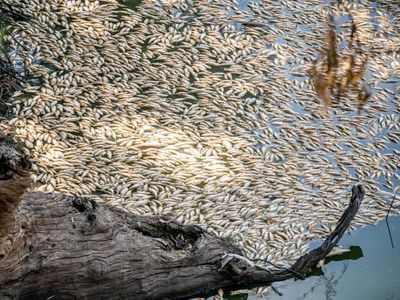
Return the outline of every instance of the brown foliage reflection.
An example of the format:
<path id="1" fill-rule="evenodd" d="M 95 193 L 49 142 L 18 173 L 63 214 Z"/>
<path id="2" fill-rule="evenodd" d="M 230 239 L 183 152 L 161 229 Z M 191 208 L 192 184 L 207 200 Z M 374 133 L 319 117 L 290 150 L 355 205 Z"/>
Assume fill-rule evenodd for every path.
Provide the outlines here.
<path id="1" fill-rule="evenodd" d="M 351 18 L 352 25 L 347 44 L 340 53 L 338 53 L 337 46 L 336 26 L 334 22 L 334 15 L 330 11 L 327 21 L 328 30 L 326 32 L 325 37 L 326 45 L 320 50 L 319 57 L 314 63 L 313 67 L 309 70 L 309 74 L 312 79 L 317 96 L 322 102 L 326 110 L 332 103 L 333 99 L 336 103 L 340 102 L 341 98 L 350 92 L 354 92 L 358 95 L 356 103 L 359 110 L 361 110 L 370 96 L 370 93 L 367 86 L 364 82 L 363 78 L 368 60 L 368 54 L 364 53 L 357 37 L 357 28 L 352 17 Z"/>

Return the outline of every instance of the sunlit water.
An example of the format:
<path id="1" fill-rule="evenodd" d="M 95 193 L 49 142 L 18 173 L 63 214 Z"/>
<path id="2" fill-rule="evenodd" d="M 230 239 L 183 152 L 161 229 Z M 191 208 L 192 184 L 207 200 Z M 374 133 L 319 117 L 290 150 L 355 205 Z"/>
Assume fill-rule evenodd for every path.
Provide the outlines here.
<path id="1" fill-rule="evenodd" d="M 362 112 L 357 112 L 356 95 L 350 94 L 324 112 L 306 71 L 325 43 L 327 1 L 213 1 L 201 0 L 117 1 L 113 0 L 93 1 L 33 1 L 5 0 L 16 5 L 22 1 L 31 23 L 20 24 L 16 35 L 31 52 L 26 53 L 11 40 L 11 44 L 16 53 L 13 59 L 18 67 L 25 57 L 27 73 L 41 80 L 14 95 L 11 120 L 0 124 L 0 128 L 16 133 L 33 160 L 33 190 L 86 196 L 143 215 L 166 214 L 186 224 L 196 224 L 236 243 L 252 258 L 266 257 L 277 263 L 289 263 L 305 252 L 309 241 L 325 236 L 335 224 L 348 202 L 351 186 L 360 182 L 367 191 L 362 207 L 353 224 L 370 224 L 384 217 L 388 205 L 399 186 L 398 150 L 400 137 L 399 96 L 400 61 L 395 48 L 399 41 L 398 20 L 394 17 L 395 1 L 358 2 L 347 7 L 357 22 L 363 45 L 371 54 L 365 78 L 372 94 Z M 348 12 L 342 7 L 337 9 L 339 50 L 344 47 L 350 28 Z M 254 21 L 262 24 L 261 28 L 242 25 Z M 392 213 L 398 212 L 399 202 L 397 197 Z"/>

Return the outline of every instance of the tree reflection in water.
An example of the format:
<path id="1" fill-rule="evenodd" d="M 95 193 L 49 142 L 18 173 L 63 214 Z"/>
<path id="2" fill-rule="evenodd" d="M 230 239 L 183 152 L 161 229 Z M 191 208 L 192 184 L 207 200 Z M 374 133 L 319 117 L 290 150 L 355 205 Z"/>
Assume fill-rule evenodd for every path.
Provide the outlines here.
<path id="1" fill-rule="evenodd" d="M 336 297 L 337 293 L 335 287 L 339 281 L 340 281 L 347 270 L 348 268 L 348 262 L 346 261 L 347 262 L 343 262 L 342 270 L 338 273 L 337 272 L 333 272 L 327 276 L 327 275 L 323 274 L 321 277 L 320 275 L 318 279 L 315 283 L 310 289 L 305 292 L 304 292 L 302 296 L 298 298 L 299 300 L 306 299 L 309 294 L 314 292 L 315 289 L 324 286 L 325 288 L 325 292 L 326 300 L 332 300 L 335 295 Z"/>

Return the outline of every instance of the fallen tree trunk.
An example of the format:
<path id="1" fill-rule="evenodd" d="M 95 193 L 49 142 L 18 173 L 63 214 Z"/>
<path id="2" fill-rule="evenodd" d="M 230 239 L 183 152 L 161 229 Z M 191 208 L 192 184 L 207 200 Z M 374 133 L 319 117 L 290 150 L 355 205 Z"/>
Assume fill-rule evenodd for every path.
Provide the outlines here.
<path id="1" fill-rule="evenodd" d="M 165 216 L 148 217 L 131 214 L 110 206 L 99 204 L 86 198 L 46 193 L 23 193 L 29 185 L 29 161 L 16 146 L 4 138 L 0 139 L 0 299 L 157 299 L 184 298 L 208 292 L 221 287 L 273 282 L 306 273 L 328 254 L 344 233 L 357 212 L 364 194 L 361 186 L 353 187 L 350 203 L 334 230 L 320 247 L 300 257 L 291 269 L 271 271 L 263 269 L 245 258 L 239 248 L 197 226 L 185 226 Z"/>

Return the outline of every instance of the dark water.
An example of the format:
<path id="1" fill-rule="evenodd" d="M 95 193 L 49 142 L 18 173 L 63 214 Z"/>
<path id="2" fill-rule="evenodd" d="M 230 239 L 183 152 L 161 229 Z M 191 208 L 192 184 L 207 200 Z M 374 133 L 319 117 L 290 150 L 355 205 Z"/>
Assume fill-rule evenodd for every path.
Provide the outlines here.
<path id="1" fill-rule="evenodd" d="M 129 8 L 133 10 L 136 10 L 139 5 L 141 4 L 143 0 L 120 0 L 117 2 L 119 2 L 125 5 Z"/>
<path id="2" fill-rule="evenodd" d="M 272 285 L 273 289 L 264 296 L 257 296 L 254 291 L 244 294 L 226 297 L 225 299 L 234 300 L 244 299 L 284 300 L 304 299 L 309 300 L 333 299 L 338 300 L 400 300 L 400 217 L 389 217 L 387 221 L 383 220 L 376 226 L 367 226 L 344 236 L 340 242 L 341 247 L 350 248 L 352 252 L 333 257 L 320 269 L 315 270 L 312 275 L 304 280 L 277 282 Z M 314 243 L 314 247 L 319 246 Z M 390 229 L 389 234 L 388 225 Z"/>

